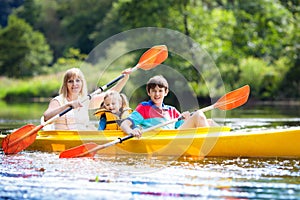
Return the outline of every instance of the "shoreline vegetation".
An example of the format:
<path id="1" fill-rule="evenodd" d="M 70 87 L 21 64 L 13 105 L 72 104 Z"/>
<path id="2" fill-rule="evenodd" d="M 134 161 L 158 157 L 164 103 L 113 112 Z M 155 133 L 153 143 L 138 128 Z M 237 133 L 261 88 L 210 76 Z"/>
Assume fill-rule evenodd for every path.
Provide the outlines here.
<path id="1" fill-rule="evenodd" d="M 59 89 L 61 82 L 61 73 L 55 73 L 53 74 L 37 76 L 29 79 L 14 79 L 1 76 L 0 79 L 1 83 L 0 88 L 0 101 L 3 101 L 7 103 L 17 103 L 21 102 L 28 103 L 44 103 L 49 102 L 52 98 L 58 94 Z M 250 96 L 247 103 L 249 106 L 254 105 L 263 105 L 286 106 L 300 106 L 300 100 L 297 98 L 280 98 L 266 99 L 262 100 L 255 96 Z M 198 101 L 204 104 L 210 104 L 212 100 L 208 97 L 202 97 L 198 96 Z M 108 76 L 103 76 L 102 82 L 109 82 L 109 77 L 113 77 L 119 72 L 109 72 Z M 97 78 L 93 78 L 88 85 L 95 85 Z M 94 88 L 89 88 L 90 92 L 94 91 Z M 132 87 L 128 86 L 129 90 Z M 126 86 L 124 89 L 127 90 Z"/>
<path id="2" fill-rule="evenodd" d="M 272 101 L 250 101 L 249 104 L 263 105 L 267 105 L 282 106 L 300 106 L 300 100 L 276 100 Z"/>
<path id="3" fill-rule="evenodd" d="M 300 100 L 293 99 L 277 100 L 269 101 L 271 100 L 264 100 L 266 101 L 259 100 L 255 100 L 249 99 L 247 103 L 247 105 L 252 106 L 254 105 L 259 106 L 257 105 L 264 106 L 300 106 Z M 25 102 L 24 99 L 21 97 L 14 101 L 9 101 L 10 103 L 16 103 L 20 102 L 29 103 L 47 103 L 53 98 L 51 97 L 36 97 L 28 99 Z M 212 102 L 208 99 L 200 101 L 204 104 L 209 104 Z M 1 101 L 8 102 L 8 101 L 2 100 L 0 100 Z"/>
<path id="4" fill-rule="evenodd" d="M 259 106 L 300 106 L 300 100 L 296 99 L 290 99 L 270 100 L 263 100 L 251 99 L 251 96 L 247 103 L 248 106 L 254 106 L 252 105 Z M 15 99 L 11 101 L 12 100 L 8 101 L 4 99 L 0 100 L 1 101 L 13 103 L 23 102 L 26 103 L 48 103 L 55 95 L 48 97 L 34 97 L 25 99 L 21 96 L 18 97 L 16 96 L 15 95 Z M 212 101 L 208 98 L 198 98 L 201 103 L 209 105 L 211 102 Z"/>
<path id="5" fill-rule="evenodd" d="M 67 69 L 73 67 L 81 67 L 88 80 L 89 91 L 95 91 L 93 87 L 100 86 L 129 66 L 134 66 L 148 44 L 158 45 L 162 43 L 170 48 L 170 56 L 163 64 L 172 68 L 185 78 L 186 82 L 181 82 L 169 72 L 166 78 L 184 95 L 189 89 L 185 90 L 181 87 L 188 85 L 191 90 L 201 103 L 211 103 L 209 90 L 201 85 L 206 85 L 215 90 L 214 96 L 222 96 L 225 92 L 217 89 L 219 85 L 224 84 L 227 92 L 248 84 L 251 88 L 250 100 L 256 104 L 273 105 L 298 105 L 300 100 L 300 67 L 299 46 L 297 42 L 300 38 L 299 14 L 300 6 L 296 1 L 246 1 L 242 3 L 235 1 L 126 1 L 119 0 L 104 4 L 95 5 L 94 1 L 83 1 L 77 0 L 73 2 L 56 0 L 50 1 L 21 1 L 13 0 L 3 3 L 4 12 L 1 19 L 0 36 L 1 51 L 0 56 L 0 99 L 7 102 L 24 101 L 45 101 L 57 94 L 61 83 L 62 73 Z M 136 87 L 138 73 L 130 83 L 125 86 L 124 91 L 137 92 L 132 96 L 142 99 L 145 90 Z M 186 48 L 180 47 L 183 42 L 180 35 L 184 35 L 190 38 L 195 47 L 195 51 L 182 51 Z M 222 84 L 215 80 L 217 70 L 211 70 L 207 67 L 216 67 L 222 78 Z M 125 36 L 134 30 L 133 38 Z M 170 101 L 176 102 L 174 95 L 169 97 Z M 158 10 L 154 15 L 146 15 Z M 55 35 L 52 31 L 55 26 Z M 161 37 L 165 38 L 162 42 Z"/>

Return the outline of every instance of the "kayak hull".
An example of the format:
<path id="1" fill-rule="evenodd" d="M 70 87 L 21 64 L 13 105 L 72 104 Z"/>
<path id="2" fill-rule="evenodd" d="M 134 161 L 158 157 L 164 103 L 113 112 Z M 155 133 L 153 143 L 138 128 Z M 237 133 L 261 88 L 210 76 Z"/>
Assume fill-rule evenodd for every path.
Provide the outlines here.
<path id="1" fill-rule="evenodd" d="M 175 156 L 180 157 L 184 156 L 201 157 L 296 157 L 300 157 L 300 128 L 277 130 L 262 130 L 254 132 L 244 132 L 232 131 L 227 127 L 214 127 L 212 128 L 203 128 L 180 130 L 161 130 L 144 133 L 140 139 L 134 138 L 104 149 L 98 151 L 98 154 L 109 155 L 115 155 L 142 154 L 154 156 Z M 53 131 L 40 131 L 34 143 L 25 150 L 30 150 L 48 152 L 60 152 L 79 145 L 90 142 L 94 142 L 100 145 L 117 139 L 118 138 L 126 136 L 123 132 L 119 131 L 64 131 L 57 130 Z M 1 141 L 5 136 L 0 136 Z"/>

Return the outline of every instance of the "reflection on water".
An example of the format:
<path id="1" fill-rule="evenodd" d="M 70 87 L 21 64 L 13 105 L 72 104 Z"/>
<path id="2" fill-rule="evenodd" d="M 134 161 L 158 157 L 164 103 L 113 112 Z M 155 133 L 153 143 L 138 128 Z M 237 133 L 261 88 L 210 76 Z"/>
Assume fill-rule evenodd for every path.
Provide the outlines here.
<path id="1" fill-rule="evenodd" d="M 129 157 L 125 156 L 112 157 L 98 156 L 93 159 L 86 158 L 82 159 L 58 159 L 58 155 L 38 152 L 23 152 L 14 156 L 7 156 L 1 155 L 0 198 L 23 199 L 100 199 L 115 199 L 155 199 L 159 196 L 169 199 L 192 199 L 196 198 L 215 199 L 297 199 L 300 195 L 300 161 L 293 159 L 217 158 L 208 158 L 200 159 L 184 158 L 174 161 L 165 161 L 161 158 L 146 158 L 142 156 Z M 142 168 L 151 170 L 141 173 Z"/>
<path id="2" fill-rule="evenodd" d="M 233 131 L 240 130 L 245 130 L 252 131 L 256 129 L 260 130 L 265 129 L 279 129 L 292 127 L 296 127 L 300 126 L 300 118 L 275 118 L 277 119 L 271 118 L 242 118 L 244 119 L 238 118 L 228 118 L 225 120 L 225 124 L 230 127 Z"/>
<path id="3" fill-rule="evenodd" d="M 144 199 L 256 199 L 300 199 L 300 159 L 278 159 L 272 158 L 268 159 L 256 158 L 193 158 L 189 157 L 177 159 L 173 159 L 169 157 L 123 156 L 104 156 L 100 154 L 92 159 L 85 158 L 73 159 L 59 159 L 57 154 L 49 153 L 24 151 L 16 155 L 7 156 L 0 152 L 0 199 Z M 300 126 L 299 107 L 281 109 L 273 108 L 242 107 L 226 114 L 225 124 L 232 127 L 233 131 L 240 130 L 271 129 Z M 31 113 L 32 108 L 20 107 L 11 109 L 11 107 L 2 109 L 6 114 L 0 113 L 0 126 L 1 132 L 17 128 L 29 123 L 38 124 L 41 111 L 45 109 L 40 107 Z M 24 118 L 12 117 L 20 114 L 24 115 Z"/>

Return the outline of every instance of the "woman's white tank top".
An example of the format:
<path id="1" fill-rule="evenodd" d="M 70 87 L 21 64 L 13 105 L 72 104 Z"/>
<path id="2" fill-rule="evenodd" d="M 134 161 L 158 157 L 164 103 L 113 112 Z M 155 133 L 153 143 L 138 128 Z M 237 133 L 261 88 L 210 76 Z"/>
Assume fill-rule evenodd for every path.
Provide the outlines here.
<path id="1" fill-rule="evenodd" d="M 89 127 L 89 115 L 88 111 L 89 101 L 84 101 L 86 102 L 82 103 L 83 107 L 78 108 L 74 109 L 71 110 L 62 116 L 57 119 L 54 123 L 54 128 L 57 130 L 87 130 Z M 64 105 L 68 102 L 66 98 L 65 98 L 61 95 L 54 97 L 54 99 L 58 101 L 60 105 Z M 81 103 L 83 98 L 79 98 L 79 100 Z"/>

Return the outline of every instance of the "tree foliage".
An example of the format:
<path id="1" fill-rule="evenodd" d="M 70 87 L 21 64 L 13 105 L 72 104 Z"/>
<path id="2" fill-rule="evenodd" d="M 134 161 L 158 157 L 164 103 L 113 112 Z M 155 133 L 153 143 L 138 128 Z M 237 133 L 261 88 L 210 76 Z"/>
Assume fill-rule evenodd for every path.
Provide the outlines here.
<path id="1" fill-rule="evenodd" d="M 23 0 L 0 0 L 0 24 L 3 28 L 4 27 L 7 25 L 7 21 L 8 17 L 11 13 L 13 9 L 19 7 L 25 1 Z"/>
<path id="2" fill-rule="evenodd" d="M 54 58 L 56 59 L 62 56 L 70 48 L 80 48 L 81 53 L 89 53 L 95 45 L 94 40 L 99 39 L 92 36 L 97 27 L 101 26 L 103 20 L 109 11 L 114 1 L 112 0 L 84 0 L 86 1 L 78 0 L 53 0 L 49 1 L 31 0 L 26 0 L 24 5 L 16 10 L 16 14 L 28 21 L 34 28 L 43 32 L 48 40 L 50 45 L 54 51 Z M 109 33 L 106 33 L 105 37 L 109 37 Z M 102 40 L 106 39 L 102 35 Z"/>
<path id="3" fill-rule="evenodd" d="M 253 85 L 253 94 L 262 99 L 290 96 L 300 97 L 300 82 L 298 77 L 300 61 L 300 22 L 300 6 L 298 0 L 259 0 L 255 1 L 245 0 L 157 0 L 88 0 L 84 1 L 78 0 L 55 0 L 49 1 L 27 0 L 15 11 L 16 15 L 25 20 L 36 30 L 38 30 L 44 34 L 54 54 L 55 61 L 62 58 L 70 48 L 79 49 L 83 54 L 87 54 L 99 43 L 113 35 L 123 31 L 140 27 L 163 27 L 181 32 L 197 41 L 212 57 L 219 68 L 226 86 L 229 90 L 248 82 Z M 197 87 L 196 81 L 197 77 L 190 64 L 183 60 L 174 57 L 168 61 L 186 75 L 193 86 Z M 14 47 L 15 41 L 11 43 L 0 40 L 14 54 L 14 60 L 24 66 L 24 62 L 20 62 L 22 57 L 29 48 L 19 37 L 23 34 L 18 34 L 9 36 L 21 41 L 17 43 L 22 44 L 19 48 Z M 10 69 L 10 63 L 3 65 L 9 51 L 2 50 L 0 65 Z M 8 30 L 1 29 L 2 38 Z M 288 87 L 287 93 L 281 92 Z M 35 67 L 27 70 L 36 71 Z M 27 27 L 26 31 L 33 32 Z M 196 91 L 200 91 L 198 87 Z"/>
<path id="4" fill-rule="evenodd" d="M 31 26 L 22 19 L 20 19 L 13 15 L 10 15 L 8 22 L 8 26 L 0 30 L 0 73 L 7 76 L 12 77 L 16 77 L 31 76 L 41 71 L 41 67 L 48 65 L 52 61 L 52 57 L 51 52 L 42 33 L 33 30 Z"/>

